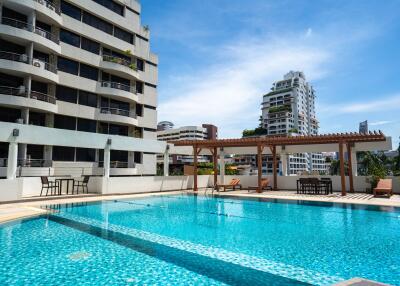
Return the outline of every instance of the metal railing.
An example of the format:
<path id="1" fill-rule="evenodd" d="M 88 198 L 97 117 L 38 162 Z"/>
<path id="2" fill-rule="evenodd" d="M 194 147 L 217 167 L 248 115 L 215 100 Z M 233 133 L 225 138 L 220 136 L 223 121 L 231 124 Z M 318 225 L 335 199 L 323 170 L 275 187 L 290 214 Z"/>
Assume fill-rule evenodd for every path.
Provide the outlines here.
<path id="1" fill-rule="evenodd" d="M 105 61 L 119 64 L 128 67 L 133 70 L 137 70 L 137 68 L 135 64 L 130 61 L 119 57 L 108 55 L 103 55 L 103 61 Z"/>
<path id="2" fill-rule="evenodd" d="M 102 81 L 101 84 L 102 87 L 106 87 L 116 89 L 122 90 L 136 94 L 135 86 L 131 86 L 116 82 L 104 81 Z"/>
<path id="3" fill-rule="evenodd" d="M 61 15 L 60 5 L 59 4 L 57 5 L 47 0 L 33 0 L 33 1 L 43 5 L 47 7 L 49 9 L 55 12 L 60 15 Z"/>
<path id="4" fill-rule="evenodd" d="M 32 65 L 38 68 L 42 68 L 43 67 L 44 69 L 57 74 L 57 69 L 55 65 L 45 62 L 35 58 L 33 59 L 29 57 L 25 54 L 20 54 L 9 52 L 4 51 L 0 51 L 0 59 L 8 60 L 12 61 L 21 62 L 23 63 Z"/>
<path id="5" fill-rule="evenodd" d="M 4 86 L 0 86 L 0 94 L 10 95 L 15 96 L 19 96 L 28 98 L 28 97 L 33 99 L 50 103 L 55 104 L 56 104 L 56 98 L 47 94 L 35 91 L 30 91 L 30 92 L 25 89 L 25 86 L 21 86 L 17 88 Z"/>
<path id="6" fill-rule="evenodd" d="M 110 161 L 110 168 L 128 168 L 128 162 L 124 161 Z M 104 163 L 103 161 L 99 161 L 98 164 L 99 167 L 104 167 Z M 135 168 L 135 166 L 134 164 L 132 168 Z"/>
<path id="7" fill-rule="evenodd" d="M 101 109 L 100 107 L 100 112 L 104 114 L 110 114 L 123 116 L 127 117 L 136 118 L 136 114 L 133 113 L 128 110 L 113 108 L 106 107 L 102 107 Z"/>
<path id="8" fill-rule="evenodd" d="M 52 166 L 52 162 L 51 160 L 39 159 L 18 159 L 18 167 L 50 167 Z"/>
<path id="9" fill-rule="evenodd" d="M 11 26 L 20 29 L 35 33 L 58 44 L 59 44 L 59 40 L 58 36 L 41 28 L 35 26 L 25 22 L 17 20 L 12 18 L 2 17 L 1 23 L 5 25 Z"/>

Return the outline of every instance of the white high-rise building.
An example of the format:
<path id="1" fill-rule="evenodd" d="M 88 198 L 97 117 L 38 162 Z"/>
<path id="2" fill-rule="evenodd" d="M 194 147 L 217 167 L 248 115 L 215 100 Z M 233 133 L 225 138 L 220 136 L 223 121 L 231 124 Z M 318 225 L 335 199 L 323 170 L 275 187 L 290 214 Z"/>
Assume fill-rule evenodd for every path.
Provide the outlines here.
<path id="1" fill-rule="evenodd" d="M 316 118 L 315 107 L 315 91 L 310 83 L 307 82 L 304 73 L 297 71 L 291 71 L 284 76 L 285 79 L 274 82 L 270 92 L 263 96 L 262 109 L 263 126 L 267 131 L 268 135 L 286 135 L 290 133 L 302 135 L 311 135 L 318 134 L 318 122 Z M 290 154 L 288 162 L 288 174 L 296 174 L 303 171 L 311 171 L 326 172 L 326 167 L 325 160 L 323 159 L 322 154 L 316 153 L 311 154 L 305 153 L 300 154 Z"/>
<path id="2" fill-rule="evenodd" d="M 0 0 L 0 123 L 8 122 L 19 123 L 25 131 L 30 126 L 46 127 L 37 132 L 37 138 L 29 139 L 33 144 L 18 144 L 18 165 L 24 167 L 45 167 L 57 169 L 76 167 L 88 168 L 102 167 L 105 149 L 95 148 L 86 139 L 89 133 L 94 135 L 92 140 L 105 137 L 96 134 L 105 134 L 111 138 L 107 141 L 111 146 L 110 160 L 114 175 L 156 174 L 156 153 L 141 151 L 132 151 L 131 142 L 140 142 L 144 139 L 156 140 L 157 112 L 157 56 L 150 52 L 149 28 L 141 25 L 141 7 L 138 1 L 132 0 Z M 39 137 L 49 129 L 58 129 L 57 133 L 59 137 L 65 136 L 66 140 L 59 146 L 51 145 L 46 137 Z M 6 166 L 9 147 L 7 142 L 0 143 L 0 165 Z M 77 148 L 78 144 L 88 148 Z"/>

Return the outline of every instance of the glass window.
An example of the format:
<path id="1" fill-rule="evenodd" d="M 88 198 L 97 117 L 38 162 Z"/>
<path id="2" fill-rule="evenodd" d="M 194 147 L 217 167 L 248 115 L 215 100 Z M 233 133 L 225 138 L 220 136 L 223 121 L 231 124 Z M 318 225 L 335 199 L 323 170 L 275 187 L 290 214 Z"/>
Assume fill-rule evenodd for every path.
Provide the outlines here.
<path id="1" fill-rule="evenodd" d="M 98 69 L 85 64 L 80 63 L 80 76 L 83 77 L 93 80 L 97 81 L 98 79 L 98 75 L 99 71 Z"/>
<path id="2" fill-rule="evenodd" d="M 134 162 L 140 164 L 142 163 L 142 153 L 140 152 L 134 152 Z"/>
<path id="3" fill-rule="evenodd" d="M 136 84 L 136 92 L 142 94 L 143 92 L 143 82 L 141 82 L 137 81 Z"/>
<path id="4" fill-rule="evenodd" d="M 9 87 L 18 87 L 25 84 L 23 78 L 13 76 L 8 74 L 0 73 L 0 86 Z M 1 45 L 1 40 L 0 42 L 0 47 Z"/>
<path id="5" fill-rule="evenodd" d="M 34 50 L 33 54 L 33 58 L 37 59 L 43 62 L 48 63 L 49 61 L 49 54 L 48 54 Z"/>
<path id="6" fill-rule="evenodd" d="M 31 90 L 34 91 L 39 92 L 45 94 L 49 93 L 48 92 L 48 87 L 47 83 L 40 82 L 32 80 L 31 85 Z"/>
<path id="7" fill-rule="evenodd" d="M 57 146 L 53 146 L 52 157 L 53 160 L 56 161 L 74 161 L 75 153 L 75 148 L 71 147 L 65 147 Z"/>
<path id="8" fill-rule="evenodd" d="M 14 109 L 10 108 L 0 107 L 0 121 L 3 122 L 10 122 L 14 123 L 19 119 L 21 118 L 21 111 L 18 109 Z"/>
<path id="9" fill-rule="evenodd" d="M 62 57 L 58 57 L 58 70 L 62 71 L 76 75 L 78 75 L 79 65 L 79 63 L 75 61 L 67 59 Z"/>
<path id="10" fill-rule="evenodd" d="M 76 34 L 63 29 L 61 29 L 60 32 L 60 39 L 61 41 L 71 45 L 79 48 L 80 46 L 80 36 Z"/>
<path id="11" fill-rule="evenodd" d="M 110 155 L 110 159 L 111 161 L 128 162 L 128 151 L 111 150 Z"/>
<path id="12" fill-rule="evenodd" d="M 111 0 L 95 0 L 93 1 L 105 7 L 118 14 L 122 16 L 124 15 L 124 7 L 121 5 Z"/>
<path id="13" fill-rule="evenodd" d="M 51 33 L 51 25 L 45 23 L 38 20 L 36 20 L 36 27 L 40 28 L 40 29 L 48 32 Z"/>
<path id="14" fill-rule="evenodd" d="M 120 39 L 129 43 L 133 44 L 133 34 L 117 27 L 114 27 L 114 36 Z"/>
<path id="15" fill-rule="evenodd" d="M 56 90 L 56 99 L 59 100 L 77 104 L 77 90 L 72 88 L 57 85 Z"/>
<path id="16" fill-rule="evenodd" d="M 81 21 L 81 9 L 73 5 L 68 3 L 65 1 L 61 1 L 61 12 L 71 17 L 80 21 Z"/>
<path id="17" fill-rule="evenodd" d="M 83 19 L 82 17 L 83 22 L 93 27 L 103 31 L 107 33 L 112 35 L 113 33 L 113 25 L 99 18 L 84 11 L 83 14 Z"/>
<path id="18" fill-rule="evenodd" d="M 72 130 L 76 130 L 76 118 L 74 117 L 59 115 L 55 115 L 54 118 L 54 128 L 65 129 Z"/>
<path id="19" fill-rule="evenodd" d="M 139 116 L 143 116 L 143 105 L 139 104 L 137 104 L 136 107 L 136 115 Z"/>
<path id="20" fill-rule="evenodd" d="M 93 120 L 78 118 L 77 123 L 77 130 L 80 131 L 96 133 L 97 129 L 97 122 Z"/>
<path id="21" fill-rule="evenodd" d="M 114 135 L 128 136 L 128 127 L 126 126 L 111 124 L 109 124 L 109 134 Z"/>
<path id="22" fill-rule="evenodd" d="M 45 121 L 46 115 L 43 113 L 39 113 L 30 111 L 29 114 L 29 124 L 32 125 L 41 126 L 45 126 Z"/>
<path id="23" fill-rule="evenodd" d="M 95 162 L 95 159 L 96 149 L 82 148 L 76 148 L 76 161 L 83 162 Z"/>
<path id="24" fill-rule="evenodd" d="M 97 95 L 95 94 L 84 91 L 80 91 L 79 94 L 79 104 L 93 107 L 97 107 Z"/>
<path id="25" fill-rule="evenodd" d="M 91 52 L 95 54 L 100 54 L 100 44 L 96 42 L 83 37 L 82 36 L 82 41 L 81 48 L 90 52 Z"/>
<path id="26" fill-rule="evenodd" d="M 44 146 L 42 145 L 32 145 L 28 144 L 27 147 L 27 157 L 31 159 L 37 160 L 41 160 L 44 159 Z"/>
<path id="27" fill-rule="evenodd" d="M 144 71 L 144 61 L 141 59 L 137 58 L 136 62 L 136 66 L 138 70 L 143 71 Z"/>
<path id="28" fill-rule="evenodd" d="M 100 122 L 99 125 L 99 133 L 106 134 L 108 134 L 108 123 Z"/>

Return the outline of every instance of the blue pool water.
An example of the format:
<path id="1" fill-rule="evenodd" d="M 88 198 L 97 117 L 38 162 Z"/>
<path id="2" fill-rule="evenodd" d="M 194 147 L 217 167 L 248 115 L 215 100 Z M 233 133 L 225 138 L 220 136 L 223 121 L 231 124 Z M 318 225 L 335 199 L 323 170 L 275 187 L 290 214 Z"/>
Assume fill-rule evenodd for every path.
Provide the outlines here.
<path id="1" fill-rule="evenodd" d="M 74 205 L 59 205 L 47 206 L 57 211 L 49 216 L 15 222 L 0 226 L 0 285 L 330 285 L 356 276 L 400 286 L 400 209 L 315 203 L 300 201 L 266 201 L 186 195 L 174 196 L 162 196 Z"/>

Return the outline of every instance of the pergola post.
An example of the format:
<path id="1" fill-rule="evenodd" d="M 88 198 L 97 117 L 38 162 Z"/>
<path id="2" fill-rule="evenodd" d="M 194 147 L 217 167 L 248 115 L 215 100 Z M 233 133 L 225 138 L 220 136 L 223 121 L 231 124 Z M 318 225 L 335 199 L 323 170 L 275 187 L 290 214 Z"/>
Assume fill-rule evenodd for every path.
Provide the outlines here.
<path id="1" fill-rule="evenodd" d="M 7 166 L 7 179 L 16 179 L 17 175 L 18 155 L 18 143 L 16 142 L 10 142 L 9 145 L 8 157 Z"/>
<path id="2" fill-rule="evenodd" d="M 277 166 L 276 149 L 276 145 L 270 146 L 272 154 L 273 158 L 273 187 L 274 191 L 277 191 Z"/>
<path id="3" fill-rule="evenodd" d="M 339 142 L 339 153 L 340 167 L 341 185 L 341 192 L 342 196 L 345 196 L 346 194 L 346 186 L 345 177 L 344 160 L 344 151 L 343 142 Z"/>
<path id="4" fill-rule="evenodd" d="M 217 153 L 217 149 L 215 146 L 214 148 L 209 150 L 212 152 L 213 158 L 213 176 L 214 188 L 215 188 L 218 182 L 218 162 Z"/>
<path id="5" fill-rule="evenodd" d="M 258 176 L 258 182 L 257 187 L 258 185 L 257 192 L 260 193 L 262 192 L 262 156 L 263 146 L 260 144 L 258 144 L 257 147 L 257 158 Z"/>
<path id="6" fill-rule="evenodd" d="M 163 158 L 163 175 L 165 176 L 169 176 L 169 162 L 170 164 L 169 159 L 169 145 L 166 145 L 166 147 Z"/>
<path id="7" fill-rule="evenodd" d="M 354 193 L 353 175 L 353 171 L 352 156 L 352 148 L 351 143 L 347 143 L 347 150 L 348 160 L 349 176 L 350 192 L 353 193 Z"/>
<path id="8" fill-rule="evenodd" d="M 282 170 L 282 176 L 287 176 L 288 174 L 287 170 L 288 170 L 287 166 L 288 162 L 288 154 L 286 153 L 281 153 L 280 155 Z"/>
<path id="9" fill-rule="evenodd" d="M 193 166 L 194 166 L 193 170 L 194 174 L 193 173 L 194 179 L 194 184 L 193 191 L 196 192 L 198 191 L 197 173 L 197 158 L 198 160 L 197 156 L 198 152 L 197 154 L 197 146 L 192 147 L 194 148 L 193 152 L 194 156 L 194 162 Z"/>
<path id="10" fill-rule="evenodd" d="M 224 184 L 225 170 L 225 153 L 223 147 L 221 147 L 220 150 L 220 154 L 219 158 L 220 162 L 219 161 L 220 171 L 220 184 Z"/>

